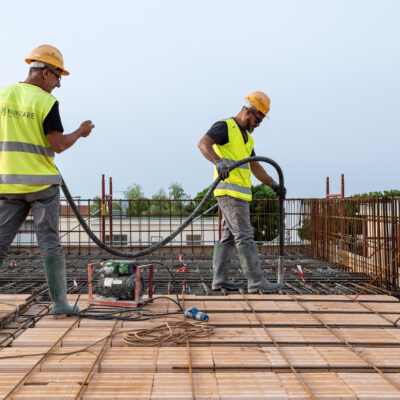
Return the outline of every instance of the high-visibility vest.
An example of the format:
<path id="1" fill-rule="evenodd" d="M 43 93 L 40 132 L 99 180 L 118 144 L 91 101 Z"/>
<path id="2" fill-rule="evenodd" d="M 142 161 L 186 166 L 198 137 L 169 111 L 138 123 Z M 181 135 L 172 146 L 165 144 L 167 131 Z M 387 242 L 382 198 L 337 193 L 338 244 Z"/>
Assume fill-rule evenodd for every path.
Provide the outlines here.
<path id="1" fill-rule="evenodd" d="M 226 120 L 228 131 L 229 142 L 224 145 L 213 144 L 214 150 L 220 157 L 224 159 L 227 164 L 231 165 L 235 162 L 250 156 L 254 147 L 254 141 L 250 133 L 248 131 L 248 141 L 245 143 L 239 127 L 233 118 Z M 214 196 L 222 196 L 226 195 L 244 200 L 251 201 L 252 197 L 251 188 L 251 172 L 249 162 L 238 167 L 231 171 L 229 176 L 226 180 L 219 183 L 214 191 Z M 214 180 L 219 176 L 216 168 L 214 165 Z"/>
<path id="2" fill-rule="evenodd" d="M 54 153 L 43 131 L 43 122 L 56 101 L 54 97 L 37 86 L 24 83 L 19 83 L 0 89 L 0 193 L 28 193 L 38 191 L 55 184 L 62 184 L 61 176 L 54 164 Z"/>

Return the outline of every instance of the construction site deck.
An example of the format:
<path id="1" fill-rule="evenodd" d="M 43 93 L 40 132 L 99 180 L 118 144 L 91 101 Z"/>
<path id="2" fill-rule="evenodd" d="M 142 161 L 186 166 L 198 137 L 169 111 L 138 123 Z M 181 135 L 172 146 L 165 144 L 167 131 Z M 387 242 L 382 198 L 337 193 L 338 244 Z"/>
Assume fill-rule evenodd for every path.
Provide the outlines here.
<path id="1" fill-rule="evenodd" d="M 224 399 L 248 400 L 259 399 L 400 399 L 400 198 L 285 199 L 285 226 L 284 285 L 276 294 L 248 294 L 246 290 L 233 292 L 212 290 L 212 250 L 221 233 L 220 220 L 216 212 L 195 222 L 173 242 L 148 256 L 135 260 L 142 265 L 152 264 L 154 268 L 154 299 L 138 309 L 123 313 L 118 308 L 113 311 L 120 319 L 110 319 L 110 312 L 91 301 L 88 294 L 88 264 L 96 264 L 113 258 L 91 242 L 67 206 L 63 206 L 60 222 L 61 241 L 67 255 L 66 264 L 69 301 L 78 303 L 82 314 L 64 319 L 54 319 L 32 224 L 26 223 L 17 236 L 10 255 L 0 268 L 0 399 L 163 399 Z M 80 209 L 97 236 L 117 249 L 133 252 L 147 248 L 173 231 L 185 218 L 183 204 L 170 204 L 171 215 L 141 215 L 137 216 L 105 214 L 99 218 L 89 212 L 99 203 L 81 200 Z M 271 281 L 277 280 L 278 250 L 276 239 L 277 204 L 270 200 L 255 200 L 252 215 L 263 274 Z M 182 311 L 193 306 L 209 316 L 209 321 L 199 321 L 185 317 Z M 235 255 L 231 261 L 230 275 L 233 280 L 245 280 Z M 123 209 L 139 211 L 141 202 L 133 202 Z M 149 282 L 149 269 L 144 268 L 144 280 L 147 289 Z"/>
<path id="2" fill-rule="evenodd" d="M 374 285 L 368 277 L 362 277 L 337 266 L 297 255 L 288 255 L 285 264 L 285 286 L 276 294 L 248 294 L 244 292 L 211 291 L 211 258 L 160 259 L 155 263 L 154 300 L 143 307 L 144 314 L 134 321 L 99 320 L 73 316 L 58 320 L 49 315 L 50 304 L 46 297 L 46 285 L 37 258 L 15 255 L 8 259 L 1 275 L 0 313 L 0 398 L 23 399 L 245 399 L 400 399 L 400 301 L 387 290 Z M 97 306 L 89 301 L 87 293 L 87 263 L 105 260 L 107 257 L 69 256 L 67 260 L 69 299 L 73 303 L 80 295 L 78 303 L 81 310 Z M 187 319 L 171 299 L 176 300 L 175 289 L 183 309 L 194 306 L 209 316 L 208 323 Z M 262 257 L 262 265 L 265 275 L 272 280 L 276 274 L 276 257 Z M 186 339 L 176 324 L 182 321 L 200 331 Z M 233 260 L 232 274 L 236 280 L 242 278 L 238 264 Z M 186 265 L 187 273 L 177 272 L 182 263 Z M 173 280 L 161 264 L 173 270 Z M 298 264 L 303 268 L 304 280 L 298 274 Z M 179 336 L 166 339 L 176 329 Z"/>

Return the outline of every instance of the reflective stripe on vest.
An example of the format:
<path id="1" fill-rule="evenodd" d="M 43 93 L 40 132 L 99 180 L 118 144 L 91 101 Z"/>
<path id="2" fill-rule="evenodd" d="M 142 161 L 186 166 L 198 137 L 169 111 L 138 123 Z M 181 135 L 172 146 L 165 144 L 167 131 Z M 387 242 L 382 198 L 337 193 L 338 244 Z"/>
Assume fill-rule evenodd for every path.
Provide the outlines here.
<path id="1" fill-rule="evenodd" d="M 248 131 L 248 141 L 245 143 L 239 127 L 233 118 L 225 120 L 226 121 L 228 129 L 228 136 L 229 140 L 227 144 L 223 145 L 215 145 L 213 146 L 216 153 L 230 166 L 234 163 L 250 156 L 254 147 L 254 140 Z M 251 190 L 251 172 L 249 163 L 240 166 L 231 171 L 228 179 L 220 182 L 214 192 L 214 196 L 220 196 L 229 195 L 229 196 L 251 201 L 252 197 Z M 214 169 L 214 180 L 219 176 L 215 166 Z"/>
<path id="2" fill-rule="evenodd" d="M 32 185 L 38 185 L 37 190 L 41 190 L 44 185 L 61 184 L 61 177 L 54 163 L 54 153 L 43 131 L 43 122 L 56 101 L 54 97 L 37 86 L 24 83 L 19 83 L 0 89 L 0 175 L 1 193 L 21 193 L 32 192 Z"/>
<path id="3" fill-rule="evenodd" d="M 245 187 L 235 184 L 223 181 L 221 181 L 217 186 L 217 188 L 215 189 L 224 190 L 222 189 L 239 192 L 247 195 L 251 195 L 251 188 Z"/>
<path id="4" fill-rule="evenodd" d="M 25 183 L 29 181 L 31 185 L 39 185 L 58 184 L 62 183 L 61 175 L 33 175 L 11 174 L 0 174 L 0 184 L 21 185 L 27 184 Z"/>
<path id="5" fill-rule="evenodd" d="M 51 148 L 47 148 L 40 145 L 36 145 L 28 143 L 16 142 L 0 142 L 0 151 L 13 151 L 31 153 L 36 154 L 43 155 L 47 157 L 54 157 L 54 152 Z"/>

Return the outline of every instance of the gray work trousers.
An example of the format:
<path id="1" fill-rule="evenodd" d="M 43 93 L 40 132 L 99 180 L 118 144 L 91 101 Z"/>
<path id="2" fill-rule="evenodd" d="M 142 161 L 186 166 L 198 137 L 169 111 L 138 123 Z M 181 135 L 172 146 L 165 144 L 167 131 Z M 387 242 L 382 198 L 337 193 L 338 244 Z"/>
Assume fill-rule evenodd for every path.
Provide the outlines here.
<path id="1" fill-rule="evenodd" d="M 9 248 L 15 237 L 19 229 L 28 215 L 29 211 L 32 211 L 35 230 L 42 257 L 61 256 L 65 254 L 59 240 L 59 213 L 60 209 L 59 190 L 59 185 L 54 185 L 38 192 L 18 194 L 0 194 L 0 258 L 6 258 L 8 253 Z"/>
<path id="2" fill-rule="evenodd" d="M 234 244 L 238 247 L 245 244 L 250 244 L 254 243 L 254 231 L 250 221 L 250 211 L 249 202 L 245 200 L 236 198 L 229 196 L 218 196 L 217 201 L 222 214 L 222 225 L 223 231 L 220 243 L 230 244 Z"/>

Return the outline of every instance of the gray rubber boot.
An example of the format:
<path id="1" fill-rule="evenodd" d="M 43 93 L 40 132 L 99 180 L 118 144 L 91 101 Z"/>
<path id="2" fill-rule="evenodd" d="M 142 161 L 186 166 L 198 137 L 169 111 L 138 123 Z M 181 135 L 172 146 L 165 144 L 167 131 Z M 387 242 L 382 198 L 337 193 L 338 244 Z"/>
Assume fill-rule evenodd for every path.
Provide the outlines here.
<path id="1" fill-rule="evenodd" d="M 3 260 L 4 259 L 0 258 L 0 268 L 2 266 Z"/>
<path id="2" fill-rule="evenodd" d="M 243 245 L 237 248 L 239 260 L 244 274 L 248 280 L 248 293 L 255 293 L 259 291 L 266 292 L 276 291 L 281 285 L 277 283 L 272 283 L 265 279 L 262 272 L 258 255 L 257 245 L 255 243 Z"/>
<path id="3" fill-rule="evenodd" d="M 228 279 L 228 273 L 230 265 L 230 261 L 232 257 L 233 253 L 234 245 L 230 245 L 218 242 L 216 242 L 214 247 L 213 258 L 213 275 L 212 290 L 218 290 L 224 288 L 230 290 L 235 290 L 240 288 L 244 286 L 244 282 L 234 282 Z"/>
<path id="4" fill-rule="evenodd" d="M 49 295 L 53 305 L 52 314 L 55 316 L 61 317 L 66 314 L 75 314 L 79 312 L 79 307 L 68 304 L 66 294 L 67 290 L 65 266 L 65 256 L 54 256 L 52 257 L 47 257 L 43 258 L 43 263 L 47 282 L 49 290 Z"/>

